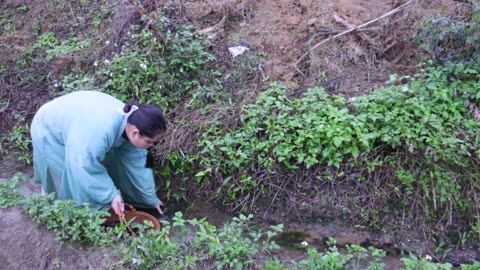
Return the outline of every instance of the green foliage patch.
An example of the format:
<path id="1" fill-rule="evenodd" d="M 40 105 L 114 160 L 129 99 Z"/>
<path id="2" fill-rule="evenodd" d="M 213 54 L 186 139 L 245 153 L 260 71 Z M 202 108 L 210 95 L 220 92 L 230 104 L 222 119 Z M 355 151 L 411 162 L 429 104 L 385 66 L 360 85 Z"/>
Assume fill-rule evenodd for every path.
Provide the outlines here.
<path id="1" fill-rule="evenodd" d="M 99 69 L 97 74 L 101 80 L 105 90 L 123 100 L 134 98 L 143 103 L 147 102 L 156 104 L 164 108 L 174 104 L 182 97 L 203 85 L 205 81 L 213 72 L 205 69 L 207 65 L 212 63 L 214 56 L 206 51 L 208 43 L 205 39 L 194 35 L 191 27 L 182 25 L 174 25 L 165 17 L 160 15 L 158 22 L 144 16 L 144 23 L 152 23 L 152 29 L 148 29 L 136 27 L 132 29 L 131 39 L 123 45 L 122 52 L 111 60 L 102 61 L 103 68 Z"/>
<path id="2" fill-rule="evenodd" d="M 204 219 L 185 220 L 180 212 L 177 212 L 170 223 L 164 223 L 161 231 L 143 231 L 143 237 L 134 238 L 125 256 L 141 269 L 150 269 L 155 266 L 164 269 L 200 269 L 213 263 L 217 269 L 243 269 L 253 266 L 256 257 L 260 251 L 279 247 L 271 239 L 282 229 L 282 225 L 272 226 L 270 230 L 264 232 L 247 225 L 252 216 L 247 217 L 242 215 L 225 224 L 220 229 L 210 224 Z"/>
<path id="3" fill-rule="evenodd" d="M 256 179 L 252 176 L 259 170 L 265 170 L 273 176 L 282 167 L 292 171 L 299 169 L 305 170 L 314 166 L 331 166 L 338 167 L 348 161 L 351 166 L 360 168 L 368 166 L 369 161 L 363 161 L 358 157 L 369 156 L 391 167 L 401 184 L 401 191 L 407 195 L 419 190 L 423 193 L 425 214 L 436 220 L 445 211 L 463 221 L 463 215 L 470 217 L 475 206 L 475 199 L 464 195 L 471 190 L 480 179 L 478 172 L 480 141 L 480 122 L 476 118 L 475 112 L 480 104 L 480 65 L 457 64 L 445 67 L 426 66 L 425 71 L 407 79 L 408 83 L 399 85 L 396 76 L 392 77 L 391 86 L 368 95 L 347 100 L 340 96 L 329 96 L 320 88 L 311 88 L 300 98 L 289 97 L 286 89 L 275 84 L 259 95 L 255 103 L 243 106 L 242 125 L 234 130 L 224 130 L 221 125 L 213 124 L 203 133 L 199 142 L 200 152 L 198 159 L 200 167 L 196 175 L 198 185 L 207 185 L 213 177 L 224 179 L 218 188 L 224 192 L 223 202 L 236 202 L 253 192 L 269 193 L 262 183 L 266 178 Z M 405 159 L 394 155 L 395 152 L 408 154 L 415 158 Z M 366 172 L 375 173 L 375 166 Z"/>
<path id="4" fill-rule="evenodd" d="M 54 200 L 54 194 L 50 194 L 46 196 L 33 196 L 27 199 L 23 203 L 23 207 L 26 213 L 31 216 L 36 221 L 41 224 L 45 224 L 49 228 L 55 231 L 58 240 L 65 240 L 70 239 L 74 241 L 85 241 L 100 245 L 106 245 L 111 243 L 112 239 L 105 231 L 102 226 L 104 222 L 103 216 L 107 215 L 107 212 L 92 211 L 86 203 L 78 208 L 74 201 L 70 200 Z"/>
<path id="5" fill-rule="evenodd" d="M 18 188 L 18 177 L 14 177 L 13 179 L 6 181 L 4 181 L 0 182 L 0 208 L 6 208 L 18 205 L 21 201 L 23 198 L 22 194 L 17 190 Z"/>
<path id="6" fill-rule="evenodd" d="M 88 39 L 81 40 L 76 37 L 71 38 L 60 42 L 56 36 L 53 32 L 47 32 L 38 37 L 37 42 L 33 45 L 32 50 L 38 49 L 41 50 L 45 50 L 46 54 L 46 59 L 52 59 L 57 57 L 61 55 L 67 55 L 72 54 L 87 48 L 91 45 L 91 41 Z"/>
<path id="7" fill-rule="evenodd" d="M 448 65 L 460 63 L 476 63 L 480 50 L 480 7 L 478 2 L 472 1 L 472 13 L 464 18 L 439 16 L 426 20 L 418 30 L 418 35 L 414 40 L 417 45 L 427 51 L 430 55 L 433 61 L 440 64 Z"/>
<path id="8" fill-rule="evenodd" d="M 14 114 L 13 118 L 18 124 L 14 126 L 8 134 L 3 136 L 0 140 L 0 153 L 5 154 L 10 154 L 15 151 L 17 155 L 17 160 L 30 164 L 32 159 L 31 146 L 31 140 L 29 132 L 29 125 L 25 123 L 25 116 L 18 114 Z M 2 146 L 5 145 L 5 147 Z"/>

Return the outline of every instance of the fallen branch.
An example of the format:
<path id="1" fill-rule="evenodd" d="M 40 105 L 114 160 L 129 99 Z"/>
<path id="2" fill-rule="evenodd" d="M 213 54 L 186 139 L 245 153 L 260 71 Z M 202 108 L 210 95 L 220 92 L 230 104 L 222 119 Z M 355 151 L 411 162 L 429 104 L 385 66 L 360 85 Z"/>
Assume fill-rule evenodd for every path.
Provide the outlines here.
<path id="1" fill-rule="evenodd" d="M 384 18 L 392 15 L 400 11 L 405 8 L 413 2 L 415 0 L 411 0 L 393 10 L 392 10 L 377 18 L 358 26 L 342 32 L 336 35 L 326 39 L 318 43 L 301 56 L 294 64 L 295 67 L 298 71 L 297 65 L 312 51 L 321 45 L 327 42 L 337 38 L 344 35 L 352 32 L 369 25 Z"/>
<path id="2" fill-rule="evenodd" d="M 223 29 L 226 20 L 226 16 L 223 16 L 222 18 L 216 25 L 199 30 L 196 31 L 196 34 L 200 34 L 200 35 L 204 34 L 208 34 L 209 38 L 211 38 L 211 39 L 215 36 L 218 31 Z M 211 33 L 213 34 L 210 34 Z"/>
<path id="3" fill-rule="evenodd" d="M 343 25 L 348 29 L 356 29 L 359 28 L 355 25 L 349 22 L 344 18 L 340 16 L 341 15 L 335 13 L 333 16 L 336 22 L 337 22 Z M 365 41 L 375 48 L 378 47 L 378 43 L 377 45 L 376 42 L 366 34 L 361 31 L 356 31 L 358 37 Z"/>

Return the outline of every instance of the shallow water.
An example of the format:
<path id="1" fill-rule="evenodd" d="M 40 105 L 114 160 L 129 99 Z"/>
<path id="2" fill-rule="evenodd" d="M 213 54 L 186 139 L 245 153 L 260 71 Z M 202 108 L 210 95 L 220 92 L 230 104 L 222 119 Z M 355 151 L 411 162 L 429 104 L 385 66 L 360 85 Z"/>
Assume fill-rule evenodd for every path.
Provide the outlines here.
<path id="1" fill-rule="evenodd" d="M 277 236 L 274 240 L 280 247 L 279 249 L 271 250 L 271 254 L 288 265 L 293 261 L 298 261 L 306 258 L 306 249 L 305 242 L 310 248 L 314 248 L 321 252 L 327 250 L 329 246 L 325 243 L 330 235 L 336 239 L 338 248 L 340 253 L 346 253 L 346 245 L 353 244 L 361 245 L 367 247 L 368 240 L 371 235 L 366 232 L 361 233 L 355 232 L 350 232 L 338 225 L 336 221 L 329 224 L 304 224 L 284 224 L 284 231 Z M 206 218 L 208 222 L 218 227 L 231 220 L 232 216 L 221 211 L 212 204 L 204 201 L 196 201 L 190 205 L 168 205 L 167 216 L 171 217 L 177 211 L 182 211 L 185 219 L 198 218 Z M 382 260 L 385 265 L 384 269 L 394 270 L 401 269 L 402 263 L 398 254 L 393 252 L 388 253 Z M 260 255 L 260 260 L 266 260 L 271 255 Z M 257 224 L 262 227 L 269 227 L 265 224 Z M 359 269 L 367 269 L 362 267 Z"/>

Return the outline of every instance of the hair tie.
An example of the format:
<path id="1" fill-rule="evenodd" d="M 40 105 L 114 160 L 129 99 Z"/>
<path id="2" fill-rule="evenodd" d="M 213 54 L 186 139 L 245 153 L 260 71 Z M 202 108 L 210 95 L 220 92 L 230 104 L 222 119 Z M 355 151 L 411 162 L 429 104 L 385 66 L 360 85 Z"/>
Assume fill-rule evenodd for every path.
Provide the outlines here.
<path id="1" fill-rule="evenodd" d="M 129 116 L 135 111 L 139 109 L 138 106 L 134 105 L 133 104 L 130 110 L 130 111 L 125 114 L 126 118 L 128 119 Z"/>

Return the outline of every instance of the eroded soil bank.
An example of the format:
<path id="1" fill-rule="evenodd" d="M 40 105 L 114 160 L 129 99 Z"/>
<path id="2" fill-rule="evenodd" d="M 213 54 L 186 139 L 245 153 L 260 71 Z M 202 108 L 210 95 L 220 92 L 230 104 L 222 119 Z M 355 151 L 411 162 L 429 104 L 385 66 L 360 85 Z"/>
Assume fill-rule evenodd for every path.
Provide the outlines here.
<path id="1" fill-rule="evenodd" d="M 119 261 L 119 259 L 111 248 L 93 247 L 87 244 L 83 244 L 68 242 L 60 242 L 55 239 L 55 232 L 37 223 L 24 213 L 20 207 L 12 207 L 5 209 L 0 209 L 0 242 L 2 246 L 0 249 L 0 269 L 16 269 L 20 270 L 27 269 L 107 269 L 110 267 L 115 267 Z M 27 196 L 31 194 L 40 192 L 40 186 L 32 183 L 27 183 L 21 189 L 22 193 Z M 0 178 L 0 181 L 5 181 L 5 179 Z"/>

